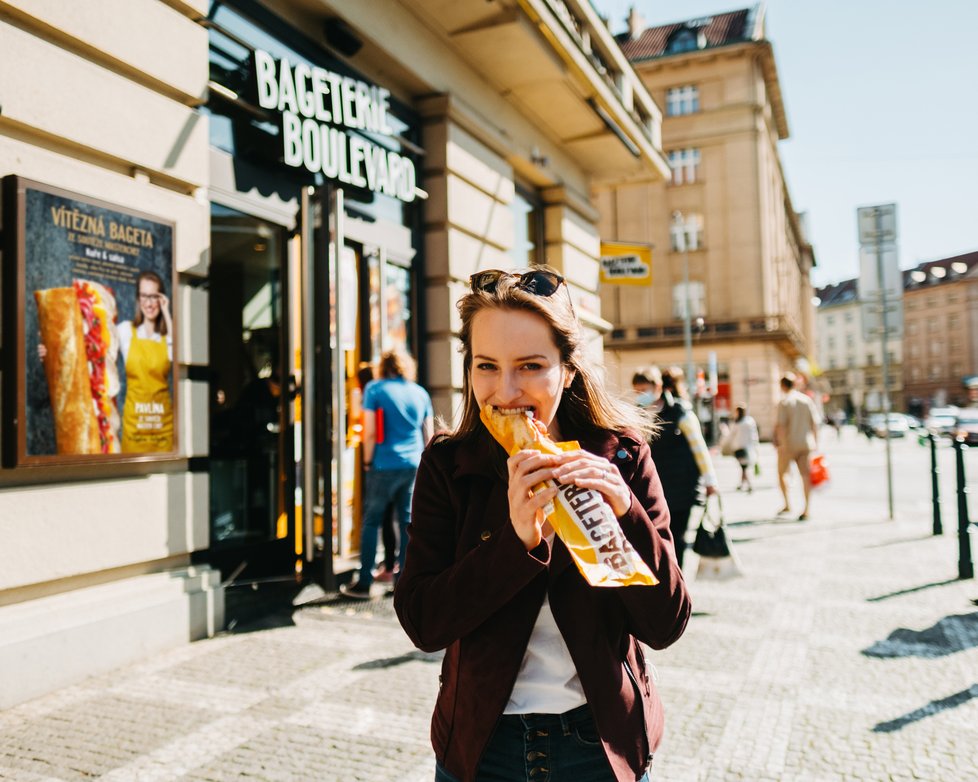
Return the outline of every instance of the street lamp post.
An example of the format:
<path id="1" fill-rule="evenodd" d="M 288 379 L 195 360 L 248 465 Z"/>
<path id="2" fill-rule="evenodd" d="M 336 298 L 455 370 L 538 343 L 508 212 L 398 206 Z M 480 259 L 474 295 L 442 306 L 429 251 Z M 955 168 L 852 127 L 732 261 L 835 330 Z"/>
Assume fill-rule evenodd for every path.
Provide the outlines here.
<path id="1" fill-rule="evenodd" d="M 675 229 L 676 247 L 683 255 L 683 328 L 686 363 L 686 376 L 687 388 L 693 389 L 695 381 L 692 353 L 691 313 L 689 283 L 689 262 L 685 220 L 684 216 L 681 211 L 677 210 L 672 213 L 672 219 Z"/>

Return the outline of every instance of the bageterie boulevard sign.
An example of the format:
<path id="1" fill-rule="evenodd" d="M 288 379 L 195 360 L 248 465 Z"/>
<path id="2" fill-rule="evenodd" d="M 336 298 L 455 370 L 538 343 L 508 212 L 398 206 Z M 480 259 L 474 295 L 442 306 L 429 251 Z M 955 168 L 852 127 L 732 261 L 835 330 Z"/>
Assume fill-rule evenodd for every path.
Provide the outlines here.
<path id="1" fill-rule="evenodd" d="M 355 78 L 300 62 L 293 66 L 284 58 L 277 61 L 265 51 L 255 50 L 253 60 L 258 103 L 262 108 L 280 115 L 284 164 L 296 168 L 303 167 L 313 173 L 321 173 L 328 178 L 410 202 L 416 197 L 416 171 L 413 161 L 397 152 L 388 150 L 350 129 L 393 138 L 394 132 L 389 123 L 389 91 Z"/>

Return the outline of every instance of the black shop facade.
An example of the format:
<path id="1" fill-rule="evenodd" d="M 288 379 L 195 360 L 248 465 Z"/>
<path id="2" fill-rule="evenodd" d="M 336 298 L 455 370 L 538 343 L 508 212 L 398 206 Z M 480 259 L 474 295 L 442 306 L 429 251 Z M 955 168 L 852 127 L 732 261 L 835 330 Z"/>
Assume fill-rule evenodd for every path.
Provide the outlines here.
<path id="1" fill-rule="evenodd" d="M 390 348 L 404 347 L 418 359 L 420 378 L 424 377 L 420 284 L 422 271 L 420 124 L 412 111 L 386 88 L 350 68 L 341 58 L 258 3 L 243 0 L 213 5 L 207 24 L 210 42 L 209 83 L 211 252 L 208 277 L 199 283 L 208 299 L 209 451 L 193 468 L 210 473 L 210 546 L 195 557 L 219 568 L 226 585 L 306 579 L 331 590 L 357 560 L 362 483 L 360 405 L 364 369 Z M 355 46 L 355 41 L 340 35 L 338 47 Z"/>

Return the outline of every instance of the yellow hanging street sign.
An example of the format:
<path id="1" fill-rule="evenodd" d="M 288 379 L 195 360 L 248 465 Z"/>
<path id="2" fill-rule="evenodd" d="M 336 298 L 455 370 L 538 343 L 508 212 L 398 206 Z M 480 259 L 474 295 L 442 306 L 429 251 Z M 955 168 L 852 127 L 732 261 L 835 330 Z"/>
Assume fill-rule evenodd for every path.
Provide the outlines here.
<path id="1" fill-rule="evenodd" d="M 652 285 L 652 257 L 651 246 L 646 244 L 630 244 L 615 242 L 602 242 L 600 246 L 600 279 L 601 283 L 641 286 Z"/>

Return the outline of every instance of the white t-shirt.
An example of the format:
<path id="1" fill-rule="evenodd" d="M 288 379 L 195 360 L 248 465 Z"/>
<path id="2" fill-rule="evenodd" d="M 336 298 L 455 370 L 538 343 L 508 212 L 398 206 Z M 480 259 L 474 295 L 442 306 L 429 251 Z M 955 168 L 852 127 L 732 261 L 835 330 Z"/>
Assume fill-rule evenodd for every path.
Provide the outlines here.
<path id="1" fill-rule="evenodd" d="M 123 358 L 123 364 L 127 360 L 133 334 L 132 327 L 132 321 L 124 321 L 118 325 L 117 330 L 121 350 Z M 144 320 L 137 328 L 136 332 L 139 338 L 159 342 L 164 338 L 157 332 L 149 322 Z M 167 348 L 168 357 L 172 362 L 172 339 L 169 333 L 165 337 Z"/>
<path id="2" fill-rule="evenodd" d="M 504 714 L 549 713 L 562 713 L 587 703 L 572 657 L 556 623 L 547 596 L 544 600 L 530 637 L 518 675 L 508 702 L 504 710 Z M 547 537 L 552 545 L 553 535 Z"/>

